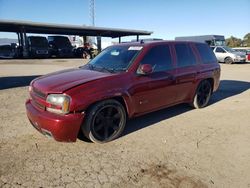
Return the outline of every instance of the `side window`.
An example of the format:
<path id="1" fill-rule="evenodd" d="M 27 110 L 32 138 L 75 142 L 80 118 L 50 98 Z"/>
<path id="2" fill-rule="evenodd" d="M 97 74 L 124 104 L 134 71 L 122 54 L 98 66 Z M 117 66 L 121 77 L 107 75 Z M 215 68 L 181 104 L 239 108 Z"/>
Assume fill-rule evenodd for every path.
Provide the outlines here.
<path id="1" fill-rule="evenodd" d="M 224 53 L 225 52 L 224 49 L 220 48 L 222 47 L 217 47 L 215 51 L 215 52 Z"/>
<path id="2" fill-rule="evenodd" d="M 171 55 L 169 46 L 167 45 L 159 45 L 161 46 L 156 46 L 151 48 L 143 58 L 140 64 L 149 64 L 152 66 L 153 70 L 153 72 L 157 72 L 164 71 L 172 69 L 173 66 L 172 63 Z"/>
<path id="3" fill-rule="evenodd" d="M 191 48 L 190 47 L 188 44 L 176 44 L 175 47 L 177 58 L 177 63 L 178 67 L 183 67 L 192 65 L 196 64 L 196 60 Z"/>
<path id="4" fill-rule="evenodd" d="M 199 53 L 202 60 L 202 63 L 206 63 L 205 64 L 217 62 L 217 61 L 213 52 L 209 46 L 205 44 L 195 44 L 196 47 Z"/>

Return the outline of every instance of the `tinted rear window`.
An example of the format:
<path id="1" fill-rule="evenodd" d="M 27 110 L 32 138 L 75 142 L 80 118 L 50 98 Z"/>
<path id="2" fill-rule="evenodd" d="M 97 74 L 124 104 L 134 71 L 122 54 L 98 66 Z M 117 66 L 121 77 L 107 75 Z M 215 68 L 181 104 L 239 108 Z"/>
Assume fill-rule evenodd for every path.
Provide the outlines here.
<path id="1" fill-rule="evenodd" d="M 215 56 L 213 52 L 209 47 L 208 45 L 204 44 L 195 44 L 196 47 L 199 53 L 202 60 L 202 63 L 208 64 L 209 63 L 213 63 L 217 61 Z"/>
<path id="2" fill-rule="evenodd" d="M 196 64 L 196 60 L 191 48 L 190 47 L 188 44 L 176 44 L 175 47 L 177 58 L 177 60 L 178 64 L 177 62 L 178 67 L 182 67 L 189 66 Z"/>

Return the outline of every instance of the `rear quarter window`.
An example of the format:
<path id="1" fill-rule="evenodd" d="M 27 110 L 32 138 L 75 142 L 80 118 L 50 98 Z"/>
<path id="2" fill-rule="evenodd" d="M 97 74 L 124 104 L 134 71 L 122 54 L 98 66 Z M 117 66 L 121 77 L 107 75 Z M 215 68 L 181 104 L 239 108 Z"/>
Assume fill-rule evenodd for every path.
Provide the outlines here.
<path id="1" fill-rule="evenodd" d="M 213 63 L 217 62 L 217 60 L 211 48 L 209 48 L 209 46 L 205 44 L 195 44 L 196 47 L 200 55 L 202 62 L 202 63 L 207 64 Z"/>
<path id="2" fill-rule="evenodd" d="M 191 66 L 196 64 L 196 59 L 192 50 L 190 46 L 191 45 L 185 44 L 175 44 L 175 47 L 177 59 L 177 65 L 178 67 L 182 67 Z"/>

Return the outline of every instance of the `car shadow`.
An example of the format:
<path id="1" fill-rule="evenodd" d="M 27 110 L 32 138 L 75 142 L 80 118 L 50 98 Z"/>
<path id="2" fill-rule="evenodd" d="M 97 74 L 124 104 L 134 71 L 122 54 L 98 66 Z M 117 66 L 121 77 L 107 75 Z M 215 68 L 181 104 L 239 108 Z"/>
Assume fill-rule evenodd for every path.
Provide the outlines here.
<path id="1" fill-rule="evenodd" d="M 21 87 L 28 86 L 32 80 L 40 76 L 41 75 L 34 75 L 30 76 L 18 76 L 4 77 L 0 77 L 0 90 L 13 88 L 17 87 Z"/>
<path id="2" fill-rule="evenodd" d="M 238 65 L 243 64 L 250 64 L 250 62 L 237 62 L 233 64 L 240 64 Z"/>
<path id="3" fill-rule="evenodd" d="M 144 115 L 139 117 L 133 118 L 129 120 L 128 121 L 124 130 L 122 136 L 124 136 L 131 133 L 147 127 L 155 124 L 164 120 L 172 118 L 176 116 L 184 113 L 188 111 L 193 110 L 193 108 L 186 104 L 182 104 L 175 106 L 171 107 L 161 110 Z"/>
<path id="4" fill-rule="evenodd" d="M 79 130 L 77 138 L 82 141 L 85 142 L 91 143 L 91 141 L 85 136 L 81 130 Z"/>
<path id="5" fill-rule="evenodd" d="M 212 96 L 210 100 L 210 105 L 225 99 L 239 94 L 249 89 L 250 89 L 250 82 L 234 80 L 221 80 L 220 85 L 218 91 L 215 92 Z"/>
<path id="6" fill-rule="evenodd" d="M 186 104 L 182 104 L 175 106 L 161 110 L 151 113 L 138 117 L 132 119 L 128 121 L 122 136 L 125 136 L 131 133 L 147 127 L 155 124 L 161 121 L 169 119 L 181 114 L 182 114 L 188 111 L 193 110 L 193 108 Z M 219 89 L 212 96 L 209 105 L 212 105 L 225 99 L 239 94 L 249 89 L 250 89 L 250 82 L 239 81 L 233 80 L 221 80 Z"/>

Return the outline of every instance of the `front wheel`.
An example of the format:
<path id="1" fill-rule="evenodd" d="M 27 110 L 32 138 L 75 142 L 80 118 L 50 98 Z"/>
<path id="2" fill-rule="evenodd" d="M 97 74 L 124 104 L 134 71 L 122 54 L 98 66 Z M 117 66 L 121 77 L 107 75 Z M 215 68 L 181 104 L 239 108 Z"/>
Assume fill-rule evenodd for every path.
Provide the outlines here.
<path id="1" fill-rule="evenodd" d="M 233 63 L 233 59 L 230 57 L 226 57 L 224 61 L 226 65 L 227 64 L 232 64 Z"/>
<path id="2" fill-rule="evenodd" d="M 208 103 L 210 99 L 212 91 L 212 87 L 209 81 L 208 80 L 205 80 L 201 81 L 197 88 L 194 99 L 192 105 L 193 107 L 198 109 L 207 106 Z"/>
<path id="3" fill-rule="evenodd" d="M 87 113 L 86 119 L 84 123 L 81 128 L 84 135 L 88 138 L 93 142 L 98 143 L 105 143 L 113 140 L 117 138 L 121 134 L 124 129 L 126 122 L 126 113 L 122 104 L 116 100 L 110 99 L 111 100 L 107 100 L 99 102 L 92 106 Z"/>

